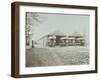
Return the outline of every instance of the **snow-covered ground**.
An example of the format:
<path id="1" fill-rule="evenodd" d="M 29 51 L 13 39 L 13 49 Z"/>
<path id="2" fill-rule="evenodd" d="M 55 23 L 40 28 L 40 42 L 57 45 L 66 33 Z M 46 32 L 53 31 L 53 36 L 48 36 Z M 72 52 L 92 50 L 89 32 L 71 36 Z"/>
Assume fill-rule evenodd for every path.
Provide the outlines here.
<path id="1" fill-rule="evenodd" d="M 58 47 L 52 48 L 48 47 L 44 48 L 36 48 L 26 49 L 26 66 L 29 67 L 34 67 L 39 66 L 37 67 L 42 66 L 54 66 L 58 65 L 56 66 L 61 65 L 80 65 L 89 64 L 89 49 L 85 47 L 73 46 L 75 47 L 69 46 L 65 47 Z"/>

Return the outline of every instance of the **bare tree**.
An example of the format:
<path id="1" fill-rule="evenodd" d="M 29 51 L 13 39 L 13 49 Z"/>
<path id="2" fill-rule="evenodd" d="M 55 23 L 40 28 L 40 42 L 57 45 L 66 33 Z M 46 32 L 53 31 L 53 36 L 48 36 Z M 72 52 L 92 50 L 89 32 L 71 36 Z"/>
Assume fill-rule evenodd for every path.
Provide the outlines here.
<path id="1" fill-rule="evenodd" d="M 39 17 L 38 13 L 28 12 L 26 12 L 26 25 L 25 29 L 26 39 L 26 45 L 30 45 L 29 42 L 30 44 L 30 40 L 33 34 L 34 29 L 34 25 L 36 25 L 38 21 L 40 23 Z"/>

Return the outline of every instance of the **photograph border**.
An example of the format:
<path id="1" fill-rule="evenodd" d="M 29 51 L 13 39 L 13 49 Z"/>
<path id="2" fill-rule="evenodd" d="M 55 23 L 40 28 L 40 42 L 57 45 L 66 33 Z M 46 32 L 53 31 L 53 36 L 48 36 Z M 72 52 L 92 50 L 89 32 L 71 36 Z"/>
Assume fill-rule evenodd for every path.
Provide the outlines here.
<path id="1" fill-rule="evenodd" d="M 97 51 L 98 47 L 97 46 L 98 42 L 97 44 L 97 32 L 98 34 L 97 29 L 98 31 L 97 26 L 97 12 L 98 14 L 97 9 L 97 7 L 95 6 L 88 6 L 72 5 L 56 4 L 40 3 L 23 2 L 22 2 L 13 2 L 11 5 L 11 76 L 16 78 L 29 77 L 33 77 L 48 76 L 52 76 L 61 75 L 65 75 L 80 74 L 93 73 L 97 73 L 98 69 L 97 71 L 97 58 L 98 60 L 97 56 L 98 58 Z M 19 60 L 20 62 L 19 57 L 20 57 L 19 54 L 20 54 L 19 51 L 20 50 L 19 47 L 20 43 L 19 45 L 20 39 L 19 41 L 20 30 L 19 25 L 20 23 L 19 16 L 20 18 L 19 9 L 20 6 L 33 6 L 46 7 L 50 7 L 65 8 L 79 9 L 94 10 L 95 12 L 95 70 L 83 71 L 66 72 L 64 72 L 50 73 L 34 74 L 22 74 L 18 73 L 20 72 Z"/>

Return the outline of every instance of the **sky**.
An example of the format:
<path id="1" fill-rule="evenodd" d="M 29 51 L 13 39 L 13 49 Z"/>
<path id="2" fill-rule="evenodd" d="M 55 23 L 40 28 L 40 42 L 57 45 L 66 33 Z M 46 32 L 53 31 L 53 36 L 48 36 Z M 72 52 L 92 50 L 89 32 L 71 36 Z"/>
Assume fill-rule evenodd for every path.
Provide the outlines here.
<path id="1" fill-rule="evenodd" d="M 32 31 L 34 35 L 32 36 L 33 40 L 37 40 L 43 36 L 47 34 L 51 33 L 55 31 L 60 31 L 66 34 L 67 35 L 72 34 L 76 32 L 80 33 L 81 34 L 86 36 L 86 40 L 89 41 L 88 38 L 89 40 L 89 29 L 90 23 L 89 25 L 90 21 L 90 16 L 88 15 L 82 15 L 68 14 L 59 14 L 45 13 L 38 13 L 39 17 L 37 18 L 39 18 L 41 22 L 36 24 L 37 25 L 33 25 L 33 31 Z"/>

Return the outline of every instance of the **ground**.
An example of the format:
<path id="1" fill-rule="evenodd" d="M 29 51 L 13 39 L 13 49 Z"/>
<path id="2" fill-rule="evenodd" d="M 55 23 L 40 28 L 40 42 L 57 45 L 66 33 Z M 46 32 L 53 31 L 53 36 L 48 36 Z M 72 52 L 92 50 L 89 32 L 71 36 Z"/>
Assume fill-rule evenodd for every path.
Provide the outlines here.
<path id="1" fill-rule="evenodd" d="M 26 67 L 34 67 L 47 66 L 51 66 L 66 65 L 80 65 L 89 64 L 89 53 L 87 48 L 85 47 L 57 47 L 55 48 L 36 48 L 26 49 Z"/>

